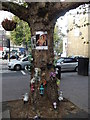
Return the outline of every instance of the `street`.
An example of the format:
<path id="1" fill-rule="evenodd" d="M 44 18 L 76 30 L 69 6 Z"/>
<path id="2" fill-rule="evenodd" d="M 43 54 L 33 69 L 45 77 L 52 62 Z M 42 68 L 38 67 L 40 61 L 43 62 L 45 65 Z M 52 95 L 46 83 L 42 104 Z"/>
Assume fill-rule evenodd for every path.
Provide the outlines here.
<path id="1" fill-rule="evenodd" d="M 87 113 L 89 108 L 88 105 L 88 78 L 90 77 L 86 76 L 78 75 L 77 72 L 64 72 L 62 73 L 61 74 L 61 81 L 60 88 L 63 92 L 63 96 L 68 99 L 80 108 L 86 111 Z M 1 63 L 3 64 L 2 66 L 2 70 L 0 70 L 0 74 L 2 75 L 2 101 L 9 101 L 19 99 L 21 99 L 23 94 L 26 94 L 24 93 L 29 92 L 29 88 L 30 74 L 29 72 L 24 70 L 18 71 L 14 71 L 8 70 L 7 65 L 7 63 Z M 89 76 L 90 74 L 90 69 L 89 70 Z M 88 67 L 90 68 L 90 66 Z"/>
<path id="2" fill-rule="evenodd" d="M 21 99 L 23 94 L 26 94 L 24 93 L 29 92 L 29 87 L 30 75 L 28 71 L 22 71 L 24 70 L 18 71 L 14 71 L 8 70 L 7 63 L 3 63 L 2 68 L 2 70 L 0 70 L 0 75 L 1 73 L 0 77 L 2 74 L 2 101 L 9 101 L 17 99 Z"/>

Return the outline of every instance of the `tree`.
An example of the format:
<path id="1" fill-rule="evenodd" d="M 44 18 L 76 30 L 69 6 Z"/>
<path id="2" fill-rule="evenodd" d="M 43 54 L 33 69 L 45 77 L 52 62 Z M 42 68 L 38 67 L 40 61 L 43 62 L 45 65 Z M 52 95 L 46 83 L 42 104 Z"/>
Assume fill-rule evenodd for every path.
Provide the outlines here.
<path id="1" fill-rule="evenodd" d="M 33 60 L 33 64 L 31 78 L 32 78 L 31 83 L 35 82 L 33 83 L 35 84 L 29 84 L 31 85 L 30 96 L 30 100 L 33 105 L 34 103 L 35 109 L 36 111 L 40 105 L 40 101 L 46 100 L 41 97 L 40 96 L 40 92 L 38 88 L 41 88 L 41 86 L 43 82 L 43 80 L 46 80 L 47 84 L 47 88 L 46 86 L 45 91 L 44 97 L 45 95 L 51 102 L 52 105 L 54 101 L 55 102 L 59 103 L 58 102 L 57 87 L 56 82 L 56 78 L 54 78 L 55 74 L 53 73 L 54 71 L 53 60 L 54 62 L 54 54 L 53 47 L 54 43 L 53 39 L 54 27 L 56 21 L 58 17 L 65 14 L 68 10 L 75 8 L 82 4 L 84 4 L 84 2 L 73 2 L 75 0 L 72 0 L 72 2 L 56 2 L 57 3 L 51 2 L 27 2 L 27 4 L 26 6 L 22 6 L 24 5 L 20 3 L 20 4 L 9 2 L 3 2 L 2 5 L 2 9 L 5 10 L 9 11 L 16 15 L 17 16 L 21 19 L 25 21 L 29 24 L 31 32 L 31 36 L 36 35 L 34 34 L 38 31 L 47 31 L 48 45 L 48 50 L 39 50 L 33 49 L 32 52 Z M 41 75 L 39 78 L 35 79 L 35 75 L 37 75 L 37 70 Z M 36 71 L 36 74 L 33 72 Z M 36 80 L 39 79 L 39 81 Z M 41 73 L 40 71 L 41 69 Z M 38 68 L 40 69 L 37 69 Z"/>
<path id="2" fill-rule="evenodd" d="M 63 37 L 65 36 L 58 27 L 57 24 L 54 29 L 54 49 L 57 55 L 60 53 L 62 53 L 63 47 Z"/>
<path id="3" fill-rule="evenodd" d="M 58 26 L 56 25 L 54 29 L 54 41 L 57 42 L 58 42 L 59 38 L 60 39 Z"/>
<path id="4" fill-rule="evenodd" d="M 25 45 L 28 44 L 31 39 L 30 26 L 29 28 L 28 23 L 24 22 L 24 21 L 19 19 L 19 18 L 15 16 L 14 15 L 13 20 L 17 22 L 17 26 L 16 27 L 11 33 L 11 39 L 13 43 L 17 45 L 21 45 L 23 42 Z"/>

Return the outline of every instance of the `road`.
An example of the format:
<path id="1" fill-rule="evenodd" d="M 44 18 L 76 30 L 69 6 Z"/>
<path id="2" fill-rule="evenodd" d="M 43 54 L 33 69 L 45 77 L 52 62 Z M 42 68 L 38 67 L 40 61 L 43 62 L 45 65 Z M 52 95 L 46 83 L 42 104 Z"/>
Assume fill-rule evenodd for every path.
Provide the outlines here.
<path id="1" fill-rule="evenodd" d="M 0 76 L 3 76 L 1 77 L 2 79 L 2 101 L 9 101 L 19 99 L 21 99 L 23 94 L 26 94 L 24 93 L 29 92 L 29 87 L 30 81 L 29 83 L 30 79 L 30 73 L 27 71 L 22 71 L 24 70 L 18 71 L 14 71 L 8 70 L 7 63 L 1 63 L 3 64 L 2 66 L 2 70 L 0 70 Z"/>
<path id="2" fill-rule="evenodd" d="M 80 108 L 86 111 L 87 113 L 89 108 L 88 105 L 88 81 L 89 83 L 88 79 L 90 76 L 90 69 L 89 70 L 89 76 L 82 76 L 77 74 L 77 72 L 69 72 L 61 73 L 61 82 L 60 87 L 63 92 L 63 96 L 71 101 Z M 2 75 L 2 101 L 8 101 L 22 98 L 23 97 L 21 96 L 27 92 L 29 92 L 29 86 L 30 76 L 28 72 L 26 71 L 12 71 L 8 70 L 7 65 L 5 64 L 2 65 L 2 70 L 0 70 L 0 75 Z M 90 66 L 88 67 L 90 68 Z"/>

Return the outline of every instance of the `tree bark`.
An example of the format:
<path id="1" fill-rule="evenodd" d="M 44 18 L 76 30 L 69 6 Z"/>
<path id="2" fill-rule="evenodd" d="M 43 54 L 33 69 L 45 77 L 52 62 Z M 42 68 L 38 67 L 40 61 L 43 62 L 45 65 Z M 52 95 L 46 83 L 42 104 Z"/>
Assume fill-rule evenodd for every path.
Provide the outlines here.
<path id="1" fill-rule="evenodd" d="M 39 68 L 41 71 L 40 77 L 40 81 L 38 81 L 35 79 L 35 83 L 34 84 L 30 83 L 30 85 L 31 89 L 32 89 L 32 84 L 34 89 L 33 93 L 32 90 L 30 91 L 30 101 L 34 106 L 35 110 L 40 107 L 43 103 L 43 101 L 45 101 L 49 100 L 52 105 L 53 105 L 53 102 L 57 102 L 58 104 L 58 94 L 56 81 L 56 77 L 52 78 L 50 77 L 50 73 L 53 72 L 55 72 L 53 63 L 54 61 L 54 59 L 53 40 L 54 24 L 50 26 L 49 27 L 49 28 L 46 26 L 38 23 L 39 29 L 38 28 L 37 26 L 33 25 L 31 28 L 32 37 L 35 33 L 35 32 L 39 31 L 40 28 L 40 32 L 42 30 L 42 26 L 46 32 L 47 31 L 48 48 L 47 50 L 38 50 L 36 49 L 32 50 L 33 62 L 33 67 L 31 71 L 32 71 L 31 76 L 31 82 L 33 78 L 35 78 L 35 68 Z M 46 84 L 45 86 L 43 85 L 44 89 L 44 93 L 42 97 L 42 95 L 40 95 L 40 88 L 41 84 L 45 84 L 44 83 L 46 80 Z M 48 29 L 48 30 L 46 29 L 47 27 Z"/>

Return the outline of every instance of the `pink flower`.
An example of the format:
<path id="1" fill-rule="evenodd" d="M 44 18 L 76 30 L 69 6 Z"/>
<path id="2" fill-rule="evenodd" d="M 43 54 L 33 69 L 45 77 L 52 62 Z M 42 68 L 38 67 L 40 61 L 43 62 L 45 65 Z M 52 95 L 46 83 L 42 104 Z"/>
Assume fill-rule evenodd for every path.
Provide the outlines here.
<path id="1" fill-rule="evenodd" d="M 55 72 L 51 72 L 50 75 L 50 77 L 54 77 L 52 78 L 56 77 L 56 73 Z"/>

